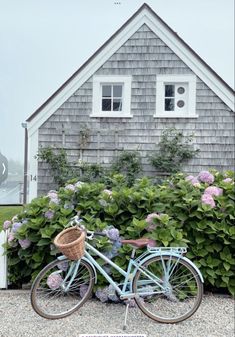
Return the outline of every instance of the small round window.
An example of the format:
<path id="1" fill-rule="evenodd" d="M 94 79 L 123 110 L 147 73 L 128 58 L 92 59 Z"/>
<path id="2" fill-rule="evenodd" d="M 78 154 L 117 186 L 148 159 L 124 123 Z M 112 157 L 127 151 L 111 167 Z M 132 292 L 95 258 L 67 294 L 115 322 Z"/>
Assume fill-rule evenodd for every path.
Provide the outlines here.
<path id="1" fill-rule="evenodd" d="M 185 88 L 183 87 L 179 87 L 177 90 L 178 93 L 180 94 L 184 94 L 185 92 Z"/>
<path id="2" fill-rule="evenodd" d="M 180 108 L 184 107 L 185 103 L 183 100 L 179 100 L 177 103 L 177 106 Z"/>

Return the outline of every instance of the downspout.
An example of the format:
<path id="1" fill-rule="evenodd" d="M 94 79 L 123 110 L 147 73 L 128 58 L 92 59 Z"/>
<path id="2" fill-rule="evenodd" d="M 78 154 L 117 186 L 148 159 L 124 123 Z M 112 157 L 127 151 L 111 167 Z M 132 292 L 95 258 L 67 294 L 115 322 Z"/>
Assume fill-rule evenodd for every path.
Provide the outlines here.
<path id="1" fill-rule="evenodd" d="M 27 123 L 23 123 L 21 124 L 25 131 L 24 138 L 24 174 L 23 191 L 23 204 L 25 205 L 27 202 L 27 188 L 28 178 L 27 180 L 28 174 L 28 136 Z"/>

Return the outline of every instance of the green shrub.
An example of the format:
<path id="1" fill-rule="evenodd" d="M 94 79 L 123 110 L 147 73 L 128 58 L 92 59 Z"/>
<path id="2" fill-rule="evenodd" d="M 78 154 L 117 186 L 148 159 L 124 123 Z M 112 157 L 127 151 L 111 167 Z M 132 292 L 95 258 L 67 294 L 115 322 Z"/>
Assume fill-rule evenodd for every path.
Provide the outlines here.
<path id="1" fill-rule="evenodd" d="M 186 177 L 182 174 L 177 174 L 161 185 L 154 185 L 146 178 L 136 181 L 132 187 L 125 186 L 125 178 L 120 175 L 113 176 L 109 183 L 113 190 L 107 190 L 106 184 L 96 183 L 84 183 L 72 181 L 57 192 L 50 191 L 47 196 L 36 198 L 17 217 L 12 224 L 7 223 L 12 227 L 10 237 L 6 246 L 6 251 L 8 255 L 9 274 L 10 280 L 14 283 L 27 282 L 36 275 L 43 266 L 55 258 L 58 253 L 51 241 L 59 231 L 67 225 L 69 219 L 78 212 L 83 220 L 87 228 L 91 230 L 102 230 L 112 226 L 118 229 L 122 237 L 129 238 L 149 237 L 157 241 L 158 245 L 169 246 L 188 246 L 188 256 L 198 265 L 202 272 L 207 286 L 218 288 L 225 288 L 234 293 L 234 272 L 235 262 L 232 258 L 232 251 L 235 247 L 235 231 L 232 225 L 235 217 L 234 210 L 234 183 L 230 172 L 228 177 L 215 171 L 213 175 L 208 172 L 204 172 L 197 177 Z M 121 267 L 126 268 L 131 249 L 127 244 L 119 249 L 118 255 L 112 259 Z M 97 238 L 93 243 L 104 252 L 108 252 L 112 248 L 107 238 Z M 98 285 L 105 285 L 105 280 L 99 275 Z M 119 282 L 119 275 L 112 269 L 113 277 Z"/>
<path id="2" fill-rule="evenodd" d="M 126 177 L 127 185 L 131 187 L 138 176 L 142 171 L 142 167 L 141 160 L 139 153 L 136 151 L 122 151 L 113 162 L 112 167 L 111 165 L 111 170 L 116 173 L 120 173 L 124 175 Z"/>
<path id="3" fill-rule="evenodd" d="M 158 144 L 158 150 L 149 157 L 150 162 L 157 170 L 162 171 L 168 173 L 174 173 L 179 172 L 183 164 L 197 155 L 200 149 L 195 150 L 192 145 L 193 139 L 193 135 L 184 136 L 182 132 L 175 129 L 176 128 L 171 128 L 163 131 L 160 140 Z"/>

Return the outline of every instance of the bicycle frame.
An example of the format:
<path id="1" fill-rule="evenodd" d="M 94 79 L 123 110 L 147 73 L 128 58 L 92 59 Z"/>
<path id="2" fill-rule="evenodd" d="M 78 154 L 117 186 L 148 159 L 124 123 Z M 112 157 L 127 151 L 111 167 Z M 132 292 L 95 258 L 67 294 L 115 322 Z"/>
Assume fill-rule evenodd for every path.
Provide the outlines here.
<path id="1" fill-rule="evenodd" d="M 125 298 L 130 298 L 135 296 L 136 294 L 131 293 L 130 289 L 132 288 L 132 281 L 138 269 L 140 269 L 138 261 L 131 258 L 126 271 L 121 268 L 100 252 L 88 243 L 86 241 L 86 248 L 91 251 L 96 255 L 100 257 L 107 263 L 118 271 L 122 275 L 124 276 L 124 280 L 122 288 L 116 284 L 116 283 L 112 278 L 96 261 L 89 253 L 86 249 L 85 256 L 88 261 L 93 265 L 94 265 L 113 287 L 115 289 L 122 299 Z M 162 282 L 159 278 L 154 275 L 150 275 L 148 271 L 148 275 L 142 268 L 142 272 L 158 285 L 162 289 L 164 289 Z M 147 292 L 143 295 L 148 295 L 149 293 Z M 129 290 L 127 289 L 129 285 Z"/>
<path id="2" fill-rule="evenodd" d="M 203 283 L 203 279 L 201 274 L 197 267 L 189 260 L 181 255 L 184 251 L 183 252 L 182 248 L 171 248 L 167 247 L 163 248 L 149 248 L 141 255 L 137 259 L 131 258 L 126 271 L 121 268 L 91 245 L 87 242 L 85 242 L 86 249 L 83 259 L 89 263 L 93 269 L 96 276 L 96 268 L 103 275 L 116 291 L 119 295 L 121 299 L 127 298 L 126 299 L 135 297 L 137 295 L 131 292 L 133 279 L 137 271 L 140 270 L 148 278 L 141 284 L 144 286 L 148 285 L 149 283 L 154 282 L 159 289 L 159 291 L 154 291 L 149 292 L 147 291 L 141 292 L 141 296 L 146 296 L 165 292 L 167 285 L 167 280 L 172 273 L 176 265 L 172 267 L 168 262 L 168 266 L 165 266 L 162 259 L 163 266 L 166 277 L 167 276 L 165 280 L 160 279 L 149 271 L 141 267 L 149 259 L 159 256 L 166 255 L 174 257 L 178 259 L 183 259 L 188 261 L 197 271 Z M 88 251 L 92 252 L 119 272 L 124 278 L 124 282 L 119 285 L 115 282 L 112 278 L 96 261 L 91 255 Z M 64 285 L 69 278 L 71 275 L 71 278 L 68 283 L 65 287 L 65 291 L 68 290 L 73 281 L 79 267 L 80 260 L 73 262 L 70 268 L 64 281 Z M 62 256 L 57 259 L 62 260 L 66 257 Z"/>

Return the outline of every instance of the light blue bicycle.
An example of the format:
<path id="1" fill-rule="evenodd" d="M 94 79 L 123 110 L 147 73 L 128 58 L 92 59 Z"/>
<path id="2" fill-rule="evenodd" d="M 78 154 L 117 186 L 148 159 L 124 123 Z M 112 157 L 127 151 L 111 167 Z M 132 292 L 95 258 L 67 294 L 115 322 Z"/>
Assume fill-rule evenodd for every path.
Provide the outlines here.
<path id="1" fill-rule="evenodd" d="M 122 240 L 122 244 L 130 244 L 133 248 L 127 271 L 121 268 L 87 242 L 93 239 L 93 237 L 107 234 L 101 233 L 86 231 L 85 253 L 81 259 L 76 261 L 72 261 L 63 256 L 58 257 L 57 259 L 46 266 L 38 275 L 34 281 L 31 291 L 31 302 L 34 309 L 40 316 L 49 319 L 57 319 L 65 317 L 71 314 L 81 307 L 88 299 L 91 296 L 93 287 L 97 280 L 97 270 L 101 273 L 110 284 L 117 295 L 122 300 L 127 300 L 134 299 L 141 311 L 154 320 L 164 323 L 176 323 L 184 320 L 190 317 L 198 308 L 201 302 L 203 293 L 203 278 L 198 268 L 187 258 L 182 255 L 187 252 L 185 247 L 150 247 L 151 240 L 145 238 L 136 240 Z M 97 261 L 94 257 L 98 257 L 115 269 L 123 276 L 123 283 L 117 285 L 112 278 Z M 135 258 L 136 249 L 147 247 L 146 249 L 139 257 Z M 74 217 L 73 222 L 79 224 L 78 217 Z M 126 323 L 128 308 L 127 304 L 125 319 L 125 326 Z"/>

